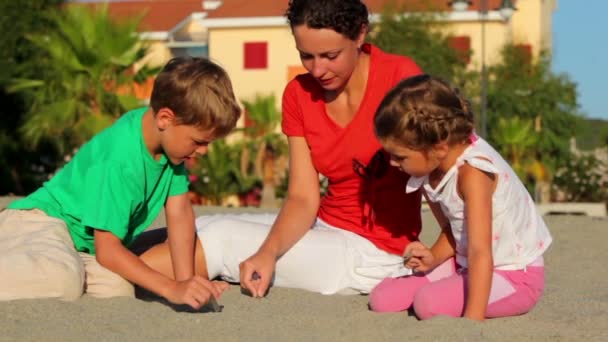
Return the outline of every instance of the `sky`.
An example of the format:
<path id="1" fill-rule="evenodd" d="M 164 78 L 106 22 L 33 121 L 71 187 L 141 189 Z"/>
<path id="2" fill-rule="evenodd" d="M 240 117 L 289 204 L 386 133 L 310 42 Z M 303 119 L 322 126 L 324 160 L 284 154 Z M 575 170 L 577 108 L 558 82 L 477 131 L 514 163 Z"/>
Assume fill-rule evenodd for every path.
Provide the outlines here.
<path id="1" fill-rule="evenodd" d="M 608 0 L 558 0 L 558 7 L 553 16 L 553 61 L 552 66 L 554 71 L 560 73 L 566 73 L 578 84 L 579 102 L 586 117 L 608 119 Z"/>

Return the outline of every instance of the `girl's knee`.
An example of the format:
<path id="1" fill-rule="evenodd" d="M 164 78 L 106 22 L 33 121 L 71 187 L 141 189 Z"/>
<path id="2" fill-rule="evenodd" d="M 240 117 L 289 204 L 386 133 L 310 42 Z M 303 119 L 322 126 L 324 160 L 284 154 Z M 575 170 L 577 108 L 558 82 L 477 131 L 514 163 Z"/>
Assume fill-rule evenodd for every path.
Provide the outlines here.
<path id="1" fill-rule="evenodd" d="M 445 294 L 439 294 L 430 288 L 422 288 L 415 296 L 413 300 L 413 308 L 416 315 L 420 320 L 426 320 L 440 315 L 444 315 L 452 317 L 458 317 L 462 316 L 462 305 L 459 305 L 445 296 Z"/>
<path id="2" fill-rule="evenodd" d="M 403 286 L 403 278 L 386 278 L 377 285 L 371 292 L 369 296 L 369 306 L 372 311 L 379 312 L 400 312 L 408 309 L 411 304 L 411 294 L 407 293 L 407 288 Z"/>
<path id="3" fill-rule="evenodd" d="M 423 292 L 415 296 L 413 303 L 413 308 L 416 315 L 420 320 L 424 320 L 432 318 L 439 314 L 439 309 L 438 311 L 437 305 L 433 298 L 429 296 L 422 291 Z"/>

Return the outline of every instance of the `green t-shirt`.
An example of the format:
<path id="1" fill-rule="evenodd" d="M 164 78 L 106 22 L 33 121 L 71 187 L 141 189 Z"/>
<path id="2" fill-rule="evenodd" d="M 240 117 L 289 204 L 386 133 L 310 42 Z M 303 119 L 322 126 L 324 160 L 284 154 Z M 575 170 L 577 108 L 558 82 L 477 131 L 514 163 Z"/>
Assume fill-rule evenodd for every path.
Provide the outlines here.
<path id="1" fill-rule="evenodd" d="M 148 108 L 141 108 L 126 113 L 111 126 L 101 132 L 80 148 L 72 160 L 49 181 L 36 191 L 25 198 L 9 204 L 10 209 L 30 209 L 37 208 L 54 217 L 64 220 L 67 225 L 76 249 L 94 255 L 94 228 L 111 232 L 121 240 L 125 246 L 129 246 L 140 233 L 146 229 L 157 216 L 164 205 L 168 197 L 182 194 L 188 191 L 187 172 L 183 164 L 173 166 L 163 154 L 157 162 L 145 147 L 142 134 L 142 118 Z"/>

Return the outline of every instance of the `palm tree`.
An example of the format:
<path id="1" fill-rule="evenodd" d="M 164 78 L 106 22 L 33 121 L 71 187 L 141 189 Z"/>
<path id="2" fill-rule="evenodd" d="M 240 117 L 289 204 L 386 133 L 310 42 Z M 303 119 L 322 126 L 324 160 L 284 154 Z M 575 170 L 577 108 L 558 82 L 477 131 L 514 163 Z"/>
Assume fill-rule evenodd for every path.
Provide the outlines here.
<path id="1" fill-rule="evenodd" d="M 280 155 L 285 154 L 286 144 L 281 134 L 275 132 L 281 118 L 281 114 L 276 108 L 275 95 L 264 96 L 256 95 L 253 101 L 241 100 L 245 109 L 246 119 L 250 121 L 250 124 L 246 123 L 245 133 L 249 141 L 249 147 L 245 144 L 241 159 L 241 172 L 244 176 L 249 174 L 250 156 L 250 149 L 257 150 L 253 164 L 256 177 L 262 180 L 262 195 L 260 207 L 267 208 L 277 208 L 276 187 L 280 182 L 281 171 L 277 175 L 277 167 Z"/>
<path id="2" fill-rule="evenodd" d="M 514 170 L 520 178 L 528 187 L 531 193 L 535 193 L 536 182 L 547 182 L 547 168 L 537 158 L 538 151 L 537 150 L 538 135 L 534 132 L 533 120 L 524 120 L 517 116 L 508 118 L 502 117 L 498 119 L 498 124 L 493 132 L 493 139 L 501 154 L 511 165 Z"/>
<path id="3" fill-rule="evenodd" d="M 136 29 L 140 19 L 136 18 L 123 21 L 117 21 L 109 17 L 107 6 L 99 7 L 95 10 L 81 5 L 69 5 L 49 13 L 49 19 L 53 21 L 57 29 L 41 34 L 31 35 L 27 37 L 46 57 L 41 62 L 46 67 L 38 79 L 14 79 L 8 90 L 14 92 L 24 92 L 32 101 L 24 123 L 20 129 L 25 141 L 35 148 L 43 139 L 50 138 L 64 156 L 88 140 L 95 134 L 109 125 L 124 112 L 141 104 L 132 94 L 132 87 L 135 82 L 142 82 L 157 71 L 146 67 L 135 71 L 134 66 L 146 53 L 146 48 L 139 39 Z"/>
<path id="4" fill-rule="evenodd" d="M 532 121 L 523 120 L 519 117 L 515 116 L 508 118 L 501 117 L 498 121 L 498 125 L 493 137 L 498 146 L 500 151 L 511 163 L 514 169 L 518 170 L 522 170 L 523 163 L 525 163 L 527 158 L 531 155 L 531 150 L 538 140 L 534 133 Z"/>

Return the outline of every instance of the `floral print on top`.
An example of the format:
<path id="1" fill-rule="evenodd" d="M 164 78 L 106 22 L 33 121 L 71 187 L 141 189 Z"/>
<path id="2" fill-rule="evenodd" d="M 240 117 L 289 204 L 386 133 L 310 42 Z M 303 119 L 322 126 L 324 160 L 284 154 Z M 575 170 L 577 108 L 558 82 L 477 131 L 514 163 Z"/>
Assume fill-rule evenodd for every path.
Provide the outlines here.
<path id="1" fill-rule="evenodd" d="M 439 204 L 443 213 L 449 221 L 456 244 L 456 261 L 462 268 L 467 268 L 467 231 L 464 204 L 457 191 L 458 169 L 465 163 L 483 171 L 497 175 L 498 181 L 492 200 L 492 244 L 494 268 L 502 270 L 516 270 L 523 269 L 540 257 L 552 242 L 551 236 L 530 195 L 523 184 L 509 165 L 492 146 L 480 137 L 475 137 L 472 142 L 443 177 L 436 187 L 432 188 L 428 182 L 428 177 L 410 177 L 406 187 L 406 192 L 411 192 L 423 187 L 430 201 L 434 202 Z"/>

